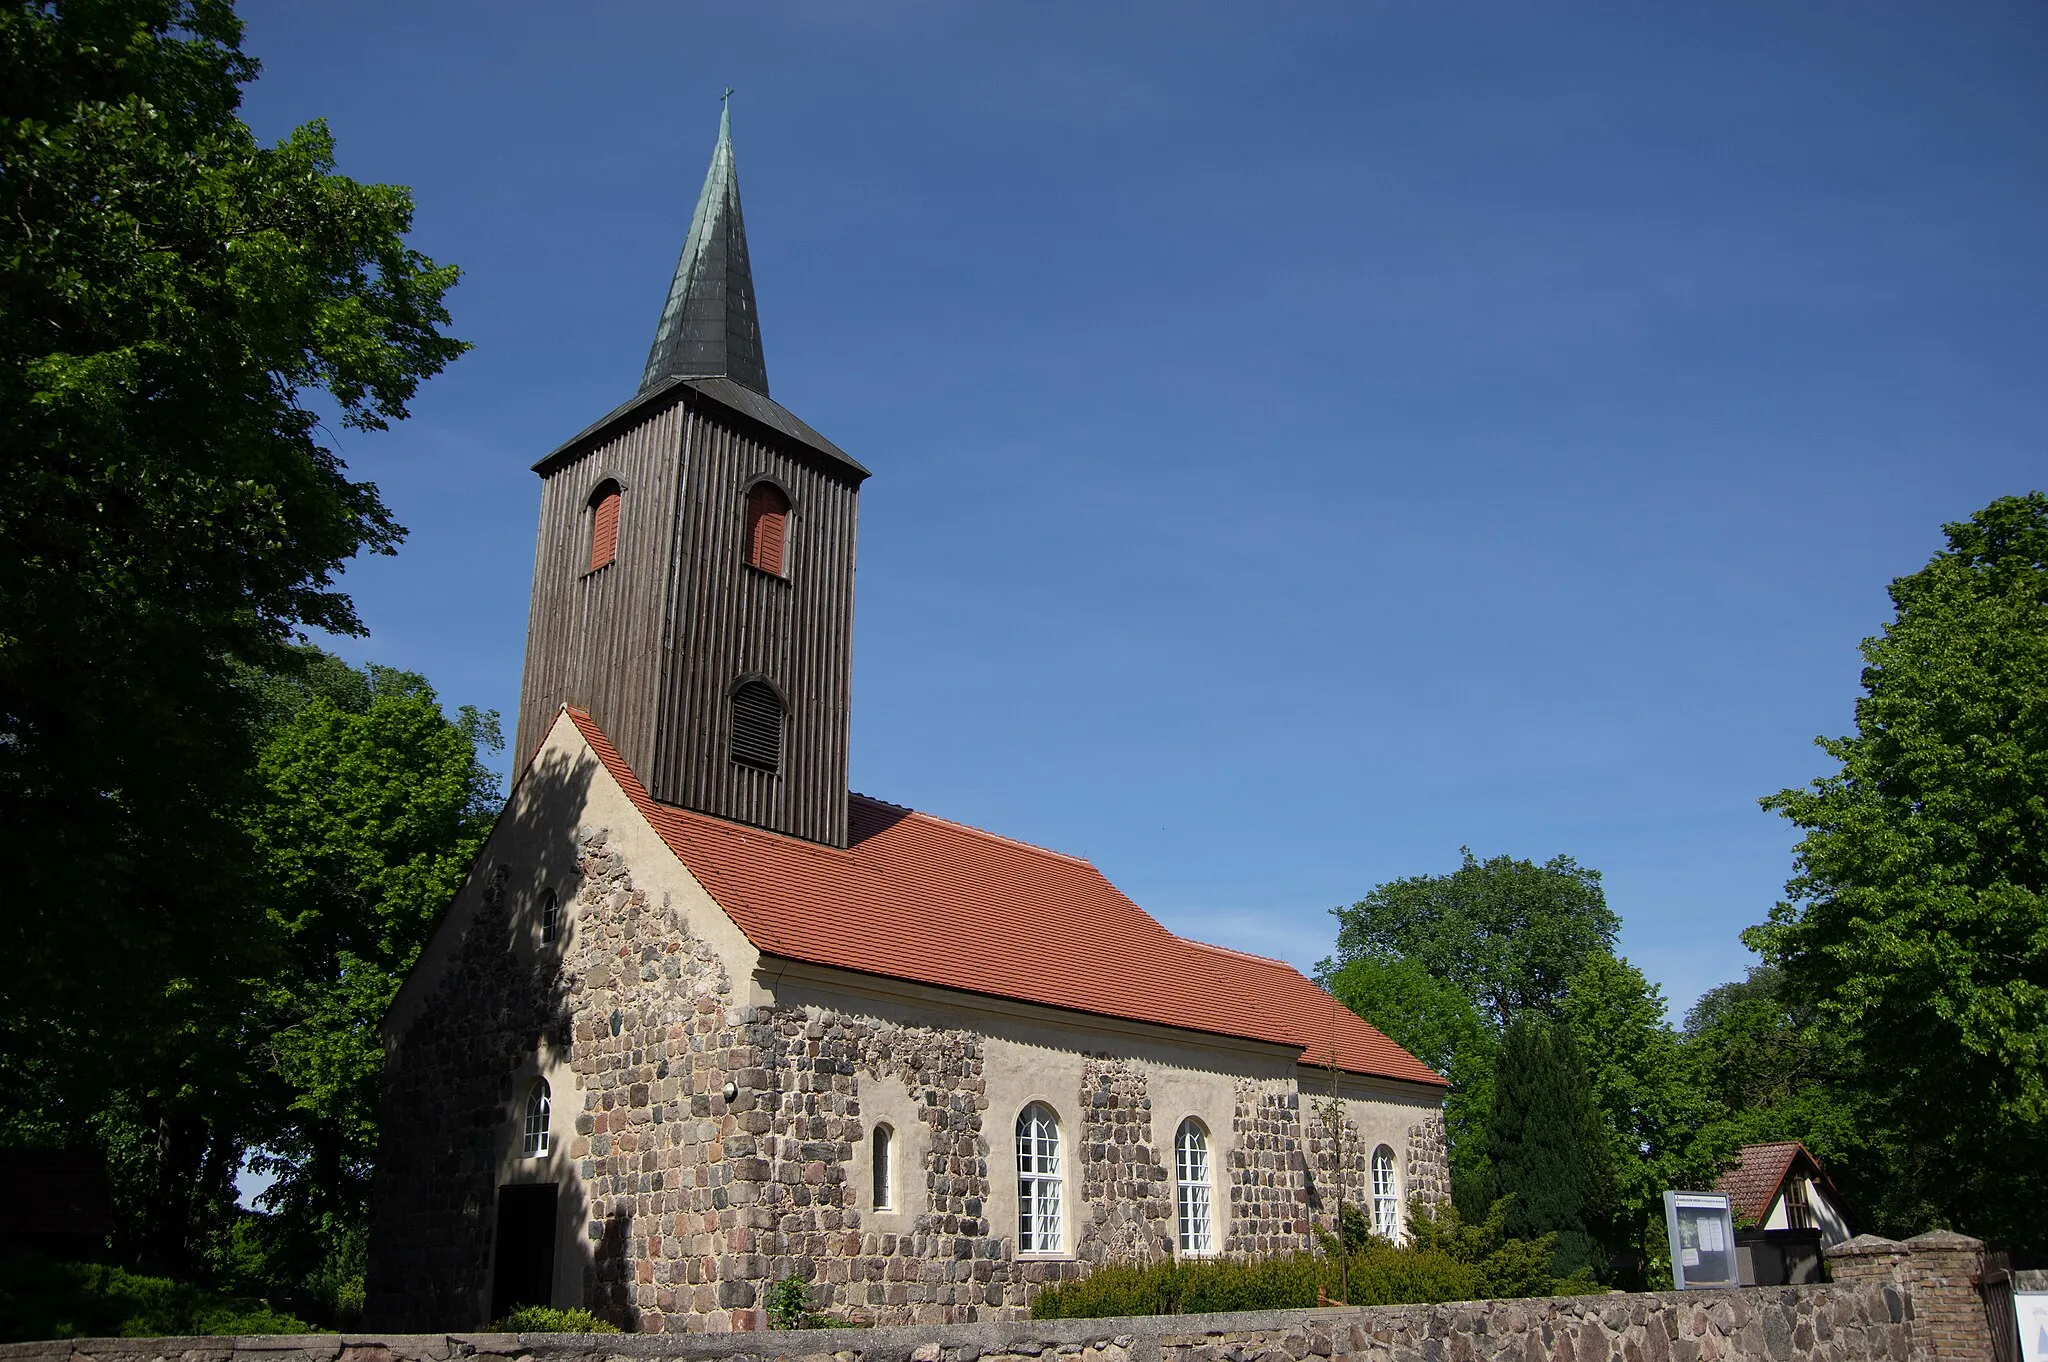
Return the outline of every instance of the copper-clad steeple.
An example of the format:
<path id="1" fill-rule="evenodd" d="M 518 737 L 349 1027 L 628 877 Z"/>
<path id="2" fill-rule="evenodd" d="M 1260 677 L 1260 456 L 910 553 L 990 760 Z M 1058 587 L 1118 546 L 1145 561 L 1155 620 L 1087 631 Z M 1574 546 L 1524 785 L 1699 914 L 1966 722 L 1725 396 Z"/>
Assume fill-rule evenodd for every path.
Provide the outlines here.
<path id="1" fill-rule="evenodd" d="M 728 89 L 718 140 L 692 219 L 640 385 L 643 392 L 671 377 L 723 376 L 766 397 L 769 391 L 732 145 Z"/>

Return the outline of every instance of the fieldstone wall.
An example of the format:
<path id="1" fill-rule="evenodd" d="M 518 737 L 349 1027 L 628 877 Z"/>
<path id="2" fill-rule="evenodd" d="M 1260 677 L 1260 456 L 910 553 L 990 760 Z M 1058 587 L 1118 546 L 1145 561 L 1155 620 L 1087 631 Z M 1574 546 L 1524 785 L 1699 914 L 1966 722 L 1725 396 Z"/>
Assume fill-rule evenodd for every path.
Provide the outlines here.
<path id="1" fill-rule="evenodd" d="M 411 1327 L 475 1318 L 486 1287 L 501 1145 L 517 1072 L 549 1035 L 560 1036 L 569 1025 L 564 976 L 548 962 L 521 958 L 507 946 L 514 933 L 506 885 L 510 872 L 501 866 L 488 874 L 469 933 L 433 992 L 431 1030 L 406 1047 L 387 1068 L 370 1234 L 369 1295 L 381 1308 L 380 1325 Z"/>
<path id="2" fill-rule="evenodd" d="M 1301 1099 L 1298 1091 L 1245 1080 L 1236 1085 L 1232 1148 L 1228 1153 L 1230 1224 L 1224 1251 L 1233 1254 L 1267 1254 L 1293 1251 L 1306 1245 L 1311 1230 L 1306 1161 L 1301 1138 Z"/>
<path id="3" fill-rule="evenodd" d="M 1433 1210 L 1449 1203 L 1451 1198 L 1446 1129 L 1441 1112 L 1431 1115 L 1408 1129 L 1403 1184 L 1410 1199 L 1418 1199 Z"/>
<path id="4" fill-rule="evenodd" d="M 522 1362 L 616 1362 L 636 1358 L 699 1362 L 1350 1362 L 1828 1362 L 1914 1362 L 1933 1357 L 1916 1339 L 1915 1298 L 1884 1280 L 1830 1285 L 1368 1308 L 699 1336 L 478 1335 L 342 1336 L 278 1339 L 82 1340 L 0 1346 L 0 1362 L 448 1362 L 452 1359 L 518 1359 Z"/>
<path id="5" fill-rule="evenodd" d="M 1091 1056 L 1084 1065 L 1077 1155 L 1080 1161 L 1080 1192 L 1086 1218 L 1079 1227 L 1077 1256 L 1092 1264 L 1106 1262 L 1141 1263 L 1172 1255 L 1177 1231 L 1171 1144 L 1174 1132 L 1166 1132 L 1167 1148 L 1155 1144 L 1145 1074 L 1125 1060 L 1106 1055 Z"/>
<path id="6" fill-rule="evenodd" d="M 903 1024 L 816 1007 L 745 1006 L 722 958 L 666 896 L 640 886 L 614 838 L 587 828 L 572 841 L 573 873 L 556 885 L 568 934 L 544 947 L 516 909 L 538 898 L 533 870 L 495 867 L 457 949 L 389 1061 L 368 1278 L 370 1324 L 385 1330 L 482 1323 L 488 1304 L 498 1185 L 508 1175 L 557 1184 L 564 1223 L 584 1227 L 579 1263 L 556 1273 L 557 1304 L 580 1271 L 580 1303 L 632 1332 L 673 1333 L 755 1329 L 773 1284 L 795 1276 L 810 1283 L 812 1307 L 857 1325 L 932 1325 L 1026 1318 L 1035 1291 L 1108 1262 L 1146 1262 L 1175 1252 L 1172 1129 L 1155 1129 L 1146 1064 L 1112 1053 L 1083 1053 L 1066 1134 L 1072 1259 L 1017 1258 L 1013 1225 L 993 1225 L 989 1214 L 1014 1112 L 990 1119 L 984 1037 L 967 1030 Z M 1237 1084 L 1229 1129 L 1211 1129 L 1226 1254 L 1272 1254 L 1307 1248 L 1314 1224 L 1333 1224 L 1336 1164 L 1347 1200 L 1370 1204 L 1369 1144 L 1348 1120 L 1338 1161 L 1293 1081 L 1247 1079 Z M 899 1198 L 910 1229 L 884 1234 L 863 1223 L 858 1192 L 868 1127 L 861 1092 L 872 1084 L 902 1084 L 923 1127 L 923 1168 L 902 1167 Z M 550 1065 L 559 1146 L 540 1164 L 512 1160 L 519 1100 L 543 1056 Z M 1433 1117 L 1407 1130 L 1405 1195 L 1442 1196 L 1442 1122 Z"/>
<path id="7" fill-rule="evenodd" d="M 1979 1362 L 1992 1357 L 1992 1340 L 1979 1285 L 1985 1264 L 1982 1241 L 1945 1231 L 1935 1231 L 1901 1242 L 1870 1235 L 1859 1236 L 1825 1251 L 1831 1274 L 1838 1283 L 1871 1284 L 1908 1301 L 1908 1316 L 1914 1319 L 1916 1356 L 1939 1362 Z"/>

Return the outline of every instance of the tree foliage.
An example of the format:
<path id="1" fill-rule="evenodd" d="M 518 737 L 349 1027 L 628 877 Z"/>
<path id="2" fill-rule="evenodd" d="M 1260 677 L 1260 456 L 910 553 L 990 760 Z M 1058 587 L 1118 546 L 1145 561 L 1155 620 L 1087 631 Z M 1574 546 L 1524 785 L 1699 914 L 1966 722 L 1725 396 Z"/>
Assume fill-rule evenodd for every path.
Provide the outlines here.
<path id="1" fill-rule="evenodd" d="M 346 427 L 374 429 L 403 416 L 419 382 L 459 354 L 442 301 L 456 274 L 407 248 L 409 194 L 334 174 L 332 140 L 319 123 L 263 147 L 237 116 L 242 87 L 257 72 L 227 0 L 16 0 L 0 6 L 0 445 L 9 475 L 0 488 L 0 821 L 23 848 L 0 917 L 0 942 L 14 966 L 0 985 L 0 1133 L 11 1139 L 72 1140 L 87 1132 L 109 1149 L 122 1196 L 151 1211 L 123 1240 L 132 1261 L 189 1276 L 195 1245 L 222 1227 L 241 1154 L 228 1130 L 253 1098 L 248 1074 L 256 985 L 282 961 L 248 845 L 246 814 L 262 798 L 254 761 L 258 733 L 236 687 L 236 666 L 288 667 L 287 643 L 304 626 L 355 634 L 361 626 L 334 577 L 356 552 L 390 552 L 402 533 L 370 484 L 354 480 L 321 435 L 320 411 Z"/>
<path id="2" fill-rule="evenodd" d="M 1432 976 L 1454 985 L 1497 1027 L 1525 1011 L 1555 1012 L 1569 981 L 1590 955 L 1611 951 L 1621 921 L 1607 906 L 1598 873 L 1561 854 L 1542 865 L 1502 855 L 1480 863 L 1467 847 L 1460 868 L 1447 875 L 1423 875 L 1382 884 L 1353 906 L 1332 911 L 1339 921 L 1337 961 L 1342 964 L 1361 957 L 1411 960 Z"/>
<path id="3" fill-rule="evenodd" d="M 272 1214 L 265 1246 L 270 1272 L 294 1282 L 344 1280 L 360 1271 L 361 1233 L 366 1223 L 382 1060 L 378 1023 L 482 845 L 497 807 L 499 782 L 480 757 L 502 746 L 496 716 L 465 707 L 453 721 L 443 715 L 432 688 L 419 675 L 373 666 L 361 672 L 310 649 L 306 667 L 293 674 L 260 679 L 267 730 L 256 768 L 265 793 L 250 821 L 251 842 L 267 873 L 266 913 L 283 946 L 284 966 L 262 982 L 256 1003 L 266 1068 L 259 1088 L 263 1101 L 248 1136 L 262 1150 L 257 1165 L 277 1178 L 264 1200 Z"/>
<path id="4" fill-rule="evenodd" d="M 1413 960 L 1361 954 L 1325 976 L 1325 984 L 1340 1002 L 1451 1081 L 1444 1108 L 1449 1157 L 1454 1177 L 1464 1182 L 1483 1177 L 1486 1157 L 1483 1133 L 1486 1116 L 1491 1107 L 1498 1035 L 1458 986 L 1434 976 Z"/>
<path id="5" fill-rule="evenodd" d="M 1529 1011 L 1513 1019 L 1503 1034 L 1495 1082 L 1494 1104 L 1487 1120 L 1488 1200 L 1510 1198 L 1504 1221 L 1507 1234 L 1519 1238 L 1556 1234 L 1555 1275 L 1567 1277 L 1597 1265 L 1613 1207 L 1614 1181 L 1609 1133 L 1596 1106 L 1583 1061 L 1568 1026 Z"/>
<path id="6" fill-rule="evenodd" d="M 1650 1281 L 1652 1264 L 1669 1258 L 1662 1197 L 1665 1189 L 1709 1188 L 1734 1149 L 1702 1141 L 1723 1114 L 1697 1062 L 1697 1056 L 1668 1025 L 1662 991 L 1626 959 L 1604 954 L 1591 957 L 1571 982 L 1562 1005 L 1562 1019 L 1583 1059 L 1592 1101 L 1602 1115 L 1612 1180 L 1611 1278 L 1640 1290 Z"/>
<path id="7" fill-rule="evenodd" d="M 1746 939 L 1782 971 L 1786 996 L 1841 1042 L 1843 1073 L 1884 1156 L 1890 1191 L 1875 1209 L 1891 1229 L 1913 1228 L 1930 1216 L 1986 1238 L 2044 1243 L 2037 1208 L 2048 1203 L 2048 767 L 2048 497 L 2037 492 L 1995 501 L 1966 521 L 1944 526 L 1948 546 L 1921 570 L 1891 583 L 1894 620 L 1868 641 L 1854 735 L 1818 740 L 1837 768 L 1803 789 L 1786 789 L 1762 802 L 1803 830 L 1787 899 Z"/>

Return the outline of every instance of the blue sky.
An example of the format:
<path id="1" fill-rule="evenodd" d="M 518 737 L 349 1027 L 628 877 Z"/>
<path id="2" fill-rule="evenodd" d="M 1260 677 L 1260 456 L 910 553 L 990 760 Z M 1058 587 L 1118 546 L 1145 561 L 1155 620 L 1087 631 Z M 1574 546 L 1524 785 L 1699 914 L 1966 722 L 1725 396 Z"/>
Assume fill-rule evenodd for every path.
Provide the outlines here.
<path id="1" fill-rule="evenodd" d="M 1452 869 L 1460 853 L 1572 856 L 1603 871 L 1627 952 L 1683 1006 L 1748 963 L 1736 935 L 1779 896 L 1793 839 L 1755 800 L 1825 769 L 1811 738 L 1849 726 L 1864 638 L 1888 617 L 1884 586 L 1940 547 L 1940 523 L 2048 480 L 2048 19 L 2039 4 L 1719 6 L 680 4 L 263 4 L 244 6 L 263 74 L 246 114 L 265 137 L 325 116 L 348 174 L 414 188 L 418 248 L 463 267 L 454 331 L 476 345 L 389 435 L 333 435 L 413 532 L 402 552 L 347 574 L 372 636 L 340 651 L 427 673 L 447 701 L 516 711 L 537 502 L 531 461 L 632 393 L 711 148 L 727 84 L 774 395 L 876 471 L 862 494 L 852 767 L 856 789 L 1087 857 L 1176 931 L 1313 965 L 1333 938 L 1326 911 L 1393 877 Z"/>

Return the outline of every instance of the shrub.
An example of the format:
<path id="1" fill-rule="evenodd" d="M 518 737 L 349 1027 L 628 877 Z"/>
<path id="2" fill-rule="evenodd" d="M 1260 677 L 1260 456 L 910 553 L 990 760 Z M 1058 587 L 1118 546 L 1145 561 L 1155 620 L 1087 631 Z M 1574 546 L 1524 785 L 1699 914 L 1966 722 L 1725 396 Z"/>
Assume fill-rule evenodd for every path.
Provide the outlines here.
<path id="1" fill-rule="evenodd" d="M 1554 1237 L 1513 1240 L 1502 1229 L 1508 1204 L 1503 1199 L 1481 1223 L 1463 1222 L 1451 1206 L 1434 1216 L 1419 1203 L 1411 1207 L 1409 1245 L 1396 1246 L 1361 1232 L 1346 1235 L 1352 1245 L 1340 1269 L 1336 1236 L 1323 1235 L 1328 1251 L 1245 1260 L 1174 1260 L 1143 1266 L 1104 1266 L 1078 1280 L 1045 1287 L 1033 1301 L 1033 1319 L 1220 1312 L 1314 1307 L 1322 1300 L 1346 1299 L 1352 1305 L 1383 1305 L 1552 1295 L 1594 1289 L 1589 1281 L 1553 1278 L 1547 1270 L 1555 1250 Z"/>
<path id="2" fill-rule="evenodd" d="M 304 1320 L 275 1309 L 261 1299 L 229 1297 L 184 1283 L 91 1264 L 53 1262 L 36 1256 L 9 1258 L 0 1274 L 0 1342 L 89 1337 L 146 1337 L 192 1335 L 299 1334 L 315 1332 Z"/>
<path id="3" fill-rule="evenodd" d="M 491 1327 L 490 1332 L 530 1334 L 555 1333 L 614 1334 L 622 1332 L 617 1326 L 583 1309 L 560 1309 L 544 1306 L 525 1306 L 519 1308 Z"/>

